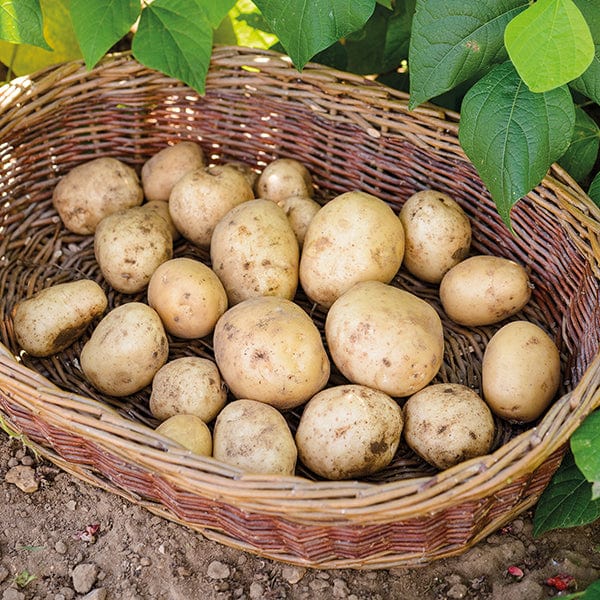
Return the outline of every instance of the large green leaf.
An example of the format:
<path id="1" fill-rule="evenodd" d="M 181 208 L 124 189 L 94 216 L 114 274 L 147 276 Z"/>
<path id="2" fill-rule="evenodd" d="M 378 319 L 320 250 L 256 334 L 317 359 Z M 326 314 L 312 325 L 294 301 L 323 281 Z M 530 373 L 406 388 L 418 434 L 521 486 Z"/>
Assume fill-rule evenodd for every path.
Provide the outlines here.
<path id="1" fill-rule="evenodd" d="M 588 194 L 589 196 L 597 206 L 600 206 L 600 171 L 594 178 L 588 190 Z"/>
<path id="2" fill-rule="evenodd" d="M 600 411 L 596 411 L 588 416 L 571 437 L 570 443 L 575 462 L 580 470 L 589 482 L 600 481 Z"/>
<path id="3" fill-rule="evenodd" d="M 194 0 L 204 11 L 211 25 L 215 30 L 221 23 L 230 10 L 236 4 L 236 0 Z"/>
<path id="4" fill-rule="evenodd" d="M 533 521 L 533 535 L 538 536 L 552 529 L 565 528 L 583 525 L 594 521 L 600 517 L 600 500 L 591 500 L 591 483 L 587 481 L 575 463 L 572 454 L 568 451 L 559 468 L 538 501 Z"/>
<path id="5" fill-rule="evenodd" d="M 360 29 L 374 12 L 375 0 L 355 0 L 351 2 L 344 0 L 321 0 L 313 2 L 305 0 L 256 0 L 256 4 L 269 24 L 271 29 L 277 36 L 296 67 L 300 69 L 314 56 L 341 38 Z"/>
<path id="6" fill-rule="evenodd" d="M 132 45 L 132 53 L 142 64 L 185 82 L 200 93 L 204 93 L 206 76 L 212 51 L 213 29 L 203 9 L 193 0 L 156 0 L 144 7 Z"/>
<path id="7" fill-rule="evenodd" d="M 570 83 L 571 87 L 582 94 L 593 100 L 598 104 L 600 104 L 600 43 L 597 43 L 595 47 L 595 53 L 592 62 L 586 71 L 579 77 Z"/>
<path id="8" fill-rule="evenodd" d="M 575 120 L 575 110 L 569 89 L 565 86 L 543 93 L 532 93 L 519 77 L 511 63 L 508 61 L 495 67 L 468 91 L 462 103 L 459 136 L 461 145 L 475 166 L 481 178 L 488 188 L 505 223 L 510 226 L 510 211 L 516 202 L 540 183 L 550 166 L 564 154 L 572 137 Z"/>
<path id="9" fill-rule="evenodd" d="M 13 43 L 22 44 L 26 44 L 51 50 L 44 36 L 43 29 L 43 17 L 40 4 L 40 0 L 0 0 L 0 39 Z"/>
<path id="10" fill-rule="evenodd" d="M 568 149 L 558 162 L 573 178 L 579 182 L 583 181 L 590 173 L 596 162 L 600 145 L 600 129 L 597 123 L 581 108 L 577 106 L 576 113 L 576 120 L 572 139 Z"/>
<path id="11" fill-rule="evenodd" d="M 109 49 L 126 34 L 139 16 L 141 6 L 139 0 L 71 0 L 70 4 L 73 26 L 85 61 L 88 68 L 92 68 Z"/>
<path id="12" fill-rule="evenodd" d="M 527 0 L 498 0 L 494 1 L 468 0 L 418 0 L 412 26 L 409 54 L 410 84 L 410 107 L 413 108 L 423 102 L 441 94 L 487 69 L 491 64 L 504 61 L 506 57 L 503 38 L 506 25 L 529 5 Z"/>
<path id="13" fill-rule="evenodd" d="M 594 56 L 594 44 L 589 27 L 581 12 L 572 0 L 538 0 L 518 15 L 507 25 L 505 32 L 505 43 L 508 53 L 520 76 L 533 92 L 544 92 L 565 84 L 583 74 L 591 63 Z"/>

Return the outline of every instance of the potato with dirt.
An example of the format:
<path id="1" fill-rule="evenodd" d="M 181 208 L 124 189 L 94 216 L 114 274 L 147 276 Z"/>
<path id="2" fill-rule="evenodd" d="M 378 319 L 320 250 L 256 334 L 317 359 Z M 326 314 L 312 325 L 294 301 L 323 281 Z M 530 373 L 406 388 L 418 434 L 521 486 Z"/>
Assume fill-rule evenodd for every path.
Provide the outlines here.
<path id="1" fill-rule="evenodd" d="M 314 196 L 314 189 L 312 181 L 312 176 L 307 168 L 301 161 L 291 158 L 277 158 L 266 165 L 255 184 L 256 196 L 262 198 L 278 203 L 288 197 L 295 195 Z"/>
<path id="2" fill-rule="evenodd" d="M 302 248 L 308 227 L 314 216 L 319 212 L 321 205 L 312 198 L 306 195 L 293 195 L 285 198 L 277 203 L 284 211 L 287 216 L 298 241 L 300 248 Z"/>

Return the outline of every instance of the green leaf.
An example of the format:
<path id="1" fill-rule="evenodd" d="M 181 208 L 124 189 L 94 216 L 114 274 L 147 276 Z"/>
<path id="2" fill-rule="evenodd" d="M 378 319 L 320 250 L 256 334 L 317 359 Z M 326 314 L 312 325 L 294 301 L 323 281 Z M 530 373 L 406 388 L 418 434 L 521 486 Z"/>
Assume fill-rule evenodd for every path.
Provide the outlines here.
<path id="1" fill-rule="evenodd" d="M 196 3 L 204 10 L 209 22 L 215 30 L 221 23 L 230 10 L 236 4 L 235 0 L 195 0 Z"/>
<path id="2" fill-rule="evenodd" d="M 0 39 L 13 43 L 20 44 L 26 44 L 43 48 L 47 50 L 52 50 L 45 38 L 43 31 L 43 16 L 40 4 L 40 0 L 0 0 Z"/>
<path id="3" fill-rule="evenodd" d="M 579 469 L 589 482 L 600 481 L 600 411 L 595 411 L 586 418 L 571 437 L 570 444 L 574 459 Z"/>
<path id="4" fill-rule="evenodd" d="M 393 8 L 392 4 L 392 0 L 377 0 L 377 3 L 391 10 Z"/>
<path id="5" fill-rule="evenodd" d="M 127 33 L 138 17 L 140 12 L 140 5 L 139 0 L 71 0 L 71 17 L 76 35 L 87 66 L 90 70 L 109 49 Z"/>
<path id="6" fill-rule="evenodd" d="M 597 173 L 591 183 L 588 191 L 588 195 L 597 206 L 600 206 L 600 173 Z"/>
<path id="7" fill-rule="evenodd" d="M 213 29 L 204 11 L 194 0 L 156 0 L 143 8 L 137 31 L 132 42 L 132 54 L 145 66 L 158 70 L 189 85 L 200 93 L 204 93 L 206 76 L 212 51 Z"/>
<path id="8" fill-rule="evenodd" d="M 277 36 L 297 69 L 301 69 L 312 57 L 338 40 L 359 29 L 364 25 L 375 9 L 375 0 L 355 0 L 351 2 L 344 0 L 322 0 L 315 2 L 304 0 L 256 0 L 256 4 L 269 24 L 270 28 Z"/>
<path id="9" fill-rule="evenodd" d="M 505 43 L 508 53 L 520 76 L 533 92 L 544 92 L 560 86 L 582 75 L 591 63 L 594 56 L 594 44 L 590 30 L 581 12 L 572 0 L 538 0 L 527 9 L 515 17 L 507 26 L 505 32 Z"/>
<path id="10" fill-rule="evenodd" d="M 529 5 L 527 0 L 499 0 L 492 2 L 482 2 L 478 0 L 418 0 L 412 26 L 409 54 L 410 84 L 410 108 L 414 107 L 453 88 L 460 83 L 482 73 L 494 63 L 503 62 L 506 58 L 503 36 L 506 25 Z"/>
<path id="11" fill-rule="evenodd" d="M 581 108 L 576 107 L 576 115 L 575 126 L 572 139 L 568 149 L 558 162 L 576 181 L 581 182 L 589 175 L 596 162 L 600 145 L 600 129 L 595 121 Z"/>
<path id="12" fill-rule="evenodd" d="M 505 223 L 510 227 L 510 211 L 514 204 L 541 182 L 549 167 L 564 154 L 572 137 L 575 120 L 575 110 L 569 89 L 565 86 L 540 94 L 531 92 L 519 77 L 511 63 L 508 61 L 495 67 L 468 91 L 462 103 L 459 137 L 462 147 L 476 168 L 482 180 L 488 188 Z"/>
<path id="13" fill-rule="evenodd" d="M 600 500 L 591 500 L 591 484 L 585 478 L 575 463 L 571 453 L 567 452 L 559 468 L 538 501 L 533 521 L 533 536 L 538 536 L 550 530 L 578 526 L 593 522 L 600 517 Z"/>
<path id="14" fill-rule="evenodd" d="M 229 13 L 238 44 L 245 47 L 265 49 L 269 48 L 277 42 L 277 38 L 270 30 L 269 26 L 256 6 L 249 0 L 239 0 Z"/>
<path id="15" fill-rule="evenodd" d="M 560 600 L 597 600 L 600 596 L 600 580 L 596 580 L 589 585 L 585 590 L 572 593 L 568 594 L 564 596 L 560 595 Z"/>
<path id="16" fill-rule="evenodd" d="M 598 104 L 600 104 L 600 43 L 597 43 L 595 47 L 595 53 L 592 62 L 586 71 L 579 77 L 570 83 L 570 87 L 591 99 Z"/>

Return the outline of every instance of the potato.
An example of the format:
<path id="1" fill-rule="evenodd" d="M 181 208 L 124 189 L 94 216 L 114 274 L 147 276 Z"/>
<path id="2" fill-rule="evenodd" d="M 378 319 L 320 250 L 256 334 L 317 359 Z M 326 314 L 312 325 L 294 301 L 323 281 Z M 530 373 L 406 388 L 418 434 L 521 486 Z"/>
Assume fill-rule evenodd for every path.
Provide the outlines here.
<path id="1" fill-rule="evenodd" d="M 181 237 L 180 234 L 176 228 L 170 215 L 168 202 L 164 201 L 154 200 L 156 201 L 150 201 L 142 204 L 142 209 L 153 211 L 157 213 L 166 220 L 169 226 L 173 241 L 177 240 Z"/>
<path id="2" fill-rule="evenodd" d="M 53 285 L 40 291 L 33 296 L 17 303 L 13 317 L 13 329 L 18 344 L 30 355 L 40 357 L 49 356 L 65 349 L 83 334 L 91 323 L 107 309 L 107 298 L 102 288 L 94 281 L 87 279 Z"/>
<path id="3" fill-rule="evenodd" d="M 212 421 L 225 404 L 227 396 L 227 392 L 216 365 L 212 360 L 196 356 L 184 356 L 170 361 L 163 365 L 156 373 L 153 379 L 149 405 L 150 410 L 153 416 L 162 421 L 178 414 L 194 415 L 207 423 Z"/>
<path id="4" fill-rule="evenodd" d="M 351 382 L 378 389 L 392 396 L 408 396 L 421 389 L 433 379 L 441 367 L 444 353 L 444 340 L 442 323 L 435 309 L 425 301 L 406 291 L 378 281 L 367 281 L 356 284 L 338 298 L 328 311 L 325 324 L 325 335 L 332 360 L 344 376 Z"/>
<path id="5" fill-rule="evenodd" d="M 213 435 L 213 458 L 240 468 L 245 472 L 257 474 L 270 474 L 288 476 L 294 474 L 297 457 L 297 449 L 291 432 L 282 414 L 276 409 L 266 404 L 248 399 L 239 399 L 226 405 L 216 418 Z"/>
<path id="6" fill-rule="evenodd" d="M 178 443 L 185 448 L 196 454 L 204 456 L 212 456 L 212 435 L 206 423 L 200 418 L 194 415 L 186 414 L 177 414 L 167 419 L 156 428 L 156 432 Z"/>
<path id="7" fill-rule="evenodd" d="M 492 414 L 487 405 L 474 390 L 461 384 L 449 383 L 441 383 L 427 386 L 409 398 L 404 407 L 404 437 L 407 444 L 414 452 L 426 461 L 439 469 L 446 469 L 468 459 L 489 453 L 494 440 L 495 426 Z"/>
<path id="8" fill-rule="evenodd" d="M 83 347 L 80 357 L 80 365 L 85 376 L 96 389 L 108 395 L 119 397 L 135 393 L 150 384 L 155 374 L 167 361 L 169 348 L 167 338 L 160 318 L 154 309 L 140 302 L 130 302 L 121 305 L 108 312 L 95 328 L 90 338 Z"/>
<path id="9" fill-rule="evenodd" d="M 184 175 L 191 171 L 204 167 L 205 161 L 201 147 L 194 141 L 181 141 L 173 145 L 163 148 L 147 160 L 142 167 L 141 174 L 141 180 L 145 196 L 148 201 L 168 201 L 173 187 Z"/>
<path id="10" fill-rule="evenodd" d="M 320 209 L 321 205 L 310 197 L 305 195 L 293 195 L 285 198 L 277 203 L 284 211 L 287 216 L 298 241 L 299 247 L 303 246 L 305 236 L 309 225 L 313 218 Z"/>
<path id="11" fill-rule="evenodd" d="M 212 268 L 224 285 L 230 306 L 249 298 L 267 295 L 290 299 L 294 297 L 298 284 L 299 246 L 293 230 L 283 210 L 271 201 L 260 199 L 255 199 L 243 203 L 230 210 L 215 226 L 210 247 L 210 253 Z"/>
<path id="12" fill-rule="evenodd" d="M 530 422 L 535 420 L 546 410 L 559 388 L 561 377 L 561 367 L 559 351 L 556 345 L 543 329 L 533 323 L 525 321 L 514 321 L 505 325 L 494 334 L 485 350 L 482 365 L 482 387 L 484 399 L 496 415 L 513 422 Z"/>
<path id="13" fill-rule="evenodd" d="M 253 191 L 246 178 L 239 170 L 231 166 L 213 166 L 213 167 L 197 169 L 188 173 L 174 186 L 169 199 L 169 210 L 175 226 L 184 238 L 196 245 L 203 247 L 209 247 L 214 227 L 229 210 L 241 203 L 254 198 Z"/>
<path id="14" fill-rule="evenodd" d="M 227 295 L 224 286 L 211 268 L 197 260 L 185 257 L 178 257 L 166 261 L 159 265 L 150 278 L 147 291 L 148 302 L 159 314 L 167 331 L 177 337 L 187 339 L 200 338 L 211 334 L 218 319 L 228 307 Z"/>
<path id="15" fill-rule="evenodd" d="M 226 166 L 235 168 L 237 170 L 242 173 L 251 187 L 253 190 L 259 175 L 251 166 L 243 162 L 239 161 L 232 161 L 225 163 Z"/>
<path id="16" fill-rule="evenodd" d="M 301 307 L 286 299 L 267 296 L 246 300 L 227 310 L 217 323 L 213 337 L 214 355 L 221 374 L 234 396 L 256 400 L 270 404 L 282 410 L 301 405 L 326 385 L 330 372 L 330 363 L 319 331 L 310 317 Z"/>
<path id="17" fill-rule="evenodd" d="M 439 293 L 443 307 L 448 317 L 457 323 L 471 327 L 489 325 L 499 322 L 519 312 L 529 301 L 531 294 L 531 286 L 527 272 L 522 266 L 511 260 L 500 257 L 484 255 L 477 255 L 466 259 L 450 269 L 444 276 L 440 284 Z"/>
<path id="18" fill-rule="evenodd" d="M 432 283 L 439 283 L 446 272 L 468 256 L 471 242 L 471 227 L 469 219 L 458 203 L 445 193 L 433 190 L 423 190 L 412 195 L 403 206 L 399 214 L 405 233 L 405 248 L 403 264 L 408 271 L 420 279 Z"/>
<path id="19" fill-rule="evenodd" d="M 339 385 L 322 390 L 309 401 L 303 410 L 295 438 L 300 460 L 313 472 L 324 478 L 334 480 L 357 478 L 373 474 L 387 466 L 392 460 L 399 444 L 403 425 L 402 411 L 396 402 L 383 392 L 359 385 Z"/>
<path id="20" fill-rule="evenodd" d="M 139 292 L 146 288 L 152 275 L 158 266 L 172 257 L 173 251 L 172 237 L 167 222 L 158 213 L 138 207 L 115 212 L 104 219 L 97 226 L 94 238 L 94 251 L 97 262 L 104 277 L 111 287 L 120 292 L 130 294 Z"/>
<path id="21" fill-rule="evenodd" d="M 314 193 L 311 174 L 305 166 L 300 161 L 290 158 L 278 158 L 268 164 L 260 175 L 255 185 L 257 197 L 270 200 L 277 203 L 292 195 L 302 195 L 313 197 Z"/>
<path id="22" fill-rule="evenodd" d="M 91 160 L 75 167 L 62 177 L 53 190 L 52 202 L 66 228 L 72 232 L 85 235 L 94 233 L 97 225 L 104 217 L 119 210 L 141 205 L 143 198 L 143 192 L 137 175 L 133 168 L 115 158 L 103 157 Z"/>
<path id="23" fill-rule="evenodd" d="M 355 191 L 341 194 L 323 206 L 313 218 L 305 235 L 299 270 L 300 283 L 308 297 L 313 301 L 328 308 L 344 292 L 359 281 L 374 280 L 389 283 L 400 268 L 404 252 L 404 231 L 400 220 L 383 200 L 366 193 Z"/>

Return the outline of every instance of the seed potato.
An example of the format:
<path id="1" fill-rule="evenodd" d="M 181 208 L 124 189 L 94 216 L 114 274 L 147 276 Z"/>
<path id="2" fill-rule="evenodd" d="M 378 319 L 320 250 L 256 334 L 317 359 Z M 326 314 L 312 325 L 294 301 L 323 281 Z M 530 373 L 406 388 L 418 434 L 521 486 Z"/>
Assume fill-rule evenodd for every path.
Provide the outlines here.
<path id="1" fill-rule="evenodd" d="M 333 480 L 357 478 L 373 474 L 387 466 L 392 460 L 399 444 L 403 425 L 402 411 L 396 402 L 383 392 L 359 385 L 341 385 L 328 388 L 315 395 L 304 408 L 295 437 L 300 461 L 312 471 L 322 477 Z"/>
<path id="2" fill-rule="evenodd" d="M 311 174 L 308 170 L 300 161 L 289 158 L 278 158 L 268 164 L 258 178 L 256 185 L 256 196 L 262 198 L 270 200 L 277 203 L 292 195 L 302 195 L 313 197 L 314 193 Z"/>
<path id="3" fill-rule="evenodd" d="M 176 442 L 185 448 L 196 454 L 203 456 L 212 456 L 212 435 L 209 428 L 203 420 L 195 415 L 183 414 L 178 414 L 172 416 L 161 423 L 156 429 L 158 433 Z"/>

